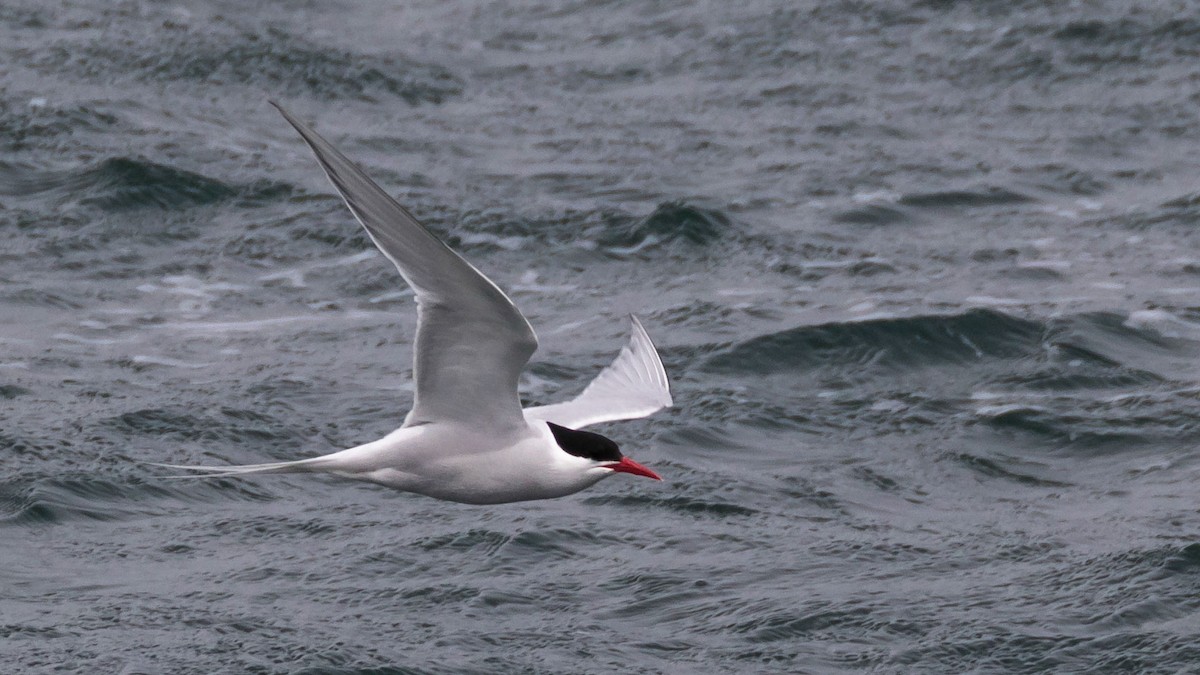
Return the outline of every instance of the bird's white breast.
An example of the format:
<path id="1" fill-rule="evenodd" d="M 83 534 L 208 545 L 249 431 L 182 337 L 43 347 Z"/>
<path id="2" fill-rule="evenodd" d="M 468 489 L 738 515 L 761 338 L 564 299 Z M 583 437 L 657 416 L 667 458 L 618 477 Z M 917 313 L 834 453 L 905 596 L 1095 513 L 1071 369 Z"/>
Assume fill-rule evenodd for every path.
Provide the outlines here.
<path id="1" fill-rule="evenodd" d="M 606 472 L 593 470 L 595 465 L 561 451 L 544 422 L 534 421 L 525 428 L 505 435 L 483 432 L 460 424 L 436 423 L 402 428 L 375 442 L 345 451 L 346 465 L 336 470 L 339 474 L 441 499 L 473 504 L 490 504 L 558 497 L 582 490 L 603 478 Z"/>

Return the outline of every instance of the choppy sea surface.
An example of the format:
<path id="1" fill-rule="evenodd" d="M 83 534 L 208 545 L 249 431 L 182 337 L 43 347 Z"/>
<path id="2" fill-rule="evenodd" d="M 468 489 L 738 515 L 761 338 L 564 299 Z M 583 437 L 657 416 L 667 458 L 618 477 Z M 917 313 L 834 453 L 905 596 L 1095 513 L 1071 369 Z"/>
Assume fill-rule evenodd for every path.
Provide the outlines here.
<path id="1" fill-rule="evenodd" d="M 880 673 L 1195 672 L 1200 652 L 1200 7 L 1188 2 L 722 2 L 198 2 L 6 0 L 0 7 L 0 664 L 6 673 Z M 352 219 L 269 97 L 310 121 L 510 294 L 538 330 L 542 345 L 521 383 L 529 404 L 571 397 L 621 348 L 633 312 L 656 339 L 674 386 L 676 407 L 648 419 L 601 428 L 666 482 L 615 477 L 571 498 L 493 507 L 460 506 L 333 478 L 298 476 L 179 481 L 141 463 L 259 462 L 307 457 L 372 440 L 399 425 L 411 399 L 412 295 Z"/>

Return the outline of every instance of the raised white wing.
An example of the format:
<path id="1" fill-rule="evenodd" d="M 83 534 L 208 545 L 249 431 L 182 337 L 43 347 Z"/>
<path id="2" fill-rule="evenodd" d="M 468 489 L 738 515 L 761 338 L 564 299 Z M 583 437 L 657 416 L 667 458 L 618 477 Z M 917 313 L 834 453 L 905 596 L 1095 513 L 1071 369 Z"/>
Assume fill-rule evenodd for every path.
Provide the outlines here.
<path id="1" fill-rule="evenodd" d="M 631 315 L 632 331 L 630 341 L 620 352 L 614 362 L 607 367 L 575 398 L 563 403 L 528 408 L 524 411 L 527 418 L 538 419 L 574 429 L 603 422 L 642 418 L 672 404 L 667 375 L 651 340 L 638 319 Z"/>
<path id="2" fill-rule="evenodd" d="M 525 425 L 517 390 L 518 376 L 537 346 L 537 338 L 524 316 L 496 285 L 437 238 L 345 156 L 314 131 L 276 103 L 272 102 L 309 145 L 331 182 L 382 253 L 391 260 L 417 296 L 418 325 L 414 343 L 414 406 L 404 423 L 408 426 L 436 421 L 458 421 L 499 432 Z"/>

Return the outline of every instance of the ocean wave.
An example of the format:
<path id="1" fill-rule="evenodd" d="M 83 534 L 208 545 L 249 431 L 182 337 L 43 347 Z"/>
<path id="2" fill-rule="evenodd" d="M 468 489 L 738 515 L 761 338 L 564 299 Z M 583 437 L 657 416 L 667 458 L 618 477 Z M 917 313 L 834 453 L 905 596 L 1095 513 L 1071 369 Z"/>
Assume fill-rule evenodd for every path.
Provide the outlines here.
<path id="1" fill-rule="evenodd" d="M 1009 602 L 1074 613 L 1070 624 L 1047 630 L 1041 623 L 1033 631 L 1016 624 L 1003 626 L 988 620 L 952 639 L 920 640 L 888 657 L 886 665 L 905 667 L 920 663 L 922 667 L 957 671 L 986 669 L 1008 672 L 1059 671 L 1082 672 L 1110 671 L 1147 672 L 1161 670 L 1162 665 L 1192 663 L 1199 653 L 1188 634 L 1157 628 L 1191 615 L 1198 608 L 1194 590 L 1196 567 L 1196 544 L 1139 549 L 1089 556 L 1076 555 L 1067 559 L 1039 562 L 1050 570 L 1022 576 L 1023 592 Z M 1080 599 L 1102 597 L 1105 601 L 1081 603 Z"/>
<path id="2" fill-rule="evenodd" d="M 150 475 L 131 477 L 117 477 L 80 471 L 52 477 L 34 474 L 17 474 L 0 481 L 0 526 L 9 525 L 37 527 L 82 520 L 99 521 L 120 521 L 151 515 L 161 515 L 172 505 L 187 504 L 190 509 L 195 505 L 229 500 L 262 502 L 275 499 L 274 493 L 262 484 L 252 481 L 193 477 L 160 479 Z M 64 448 L 58 446 L 54 451 L 63 452 Z M 143 469 L 133 470 L 140 475 Z"/>
<path id="3" fill-rule="evenodd" d="M 456 225 L 444 232 L 445 240 L 456 248 L 498 248 L 511 250 L 523 248 L 524 243 L 591 249 L 615 256 L 652 256 L 668 253 L 683 255 L 704 250 L 716 241 L 738 235 L 741 231 L 734 220 L 721 210 L 684 201 L 661 202 L 649 215 L 639 216 L 623 212 L 606 210 L 568 212 L 556 217 L 516 218 L 512 214 L 493 211 L 477 211 L 465 213 L 458 217 Z M 460 227 L 470 233 L 456 232 Z"/>
<path id="4" fill-rule="evenodd" d="M 1009 402 L 993 401 L 976 408 L 975 418 L 999 437 L 1012 438 L 1021 449 L 1038 448 L 1059 452 L 1088 454 L 1127 453 L 1141 448 L 1193 444 L 1200 435 L 1200 415 L 1194 391 L 1170 391 L 1156 395 L 1122 396 L 1096 400 L 1076 390 L 1058 395 L 1031 400 L 1027 392 L 1010 393 Z"/>
<path id="5" fill-rule="evenodd" d="M 986 478 L 999 478 L 1012 481 L 1025 486 L 1062 489 L 1072 487 L 1071 483 L 1034 475 L 1032 466 L 1025 470 L 1020 470 L 1015 465 L 996 459 L 965 452 L 956 454 L 952 458 L 960 464 Z"/>
<path id="6" fill-rule="evenodd" d="M 1061 50 L 1063 59 L 1073 66 L 1088 66 L 1101 65 L 1146 66 L 1170 60 L 1180 50 L 1194 50 L 1196 38 L 1200 33 L 1200 22 L 1193 17 L 1177 16 L 1164 21 L 1132 15 L 1118 17 L 1092 18 L 1072 20 L 1053 31 L 1052 36 Z"/>
<path id="7" fill-rule="evenodd" d="M 12 399 L 32 393 L 30 390 L 15 384 L 0 384 L 0 399 Z M 0 441 L 0 445 L 3 445 L 3 441 Z"/>
<path id="8" fill-rule="evenodd" d="M 213 86 L 248 85 L 289 96 L 307 95 L 325 100 L 394 96 L 411 104 L 438 103 L 461 92 L 461 82 L 445 68 L 396 55 L 365 55 L 323 46 L 275 27 L 260 31 L 195 33 L 181 29 L 167 31 L 159 40 L 108 40 L 84 44 L 62 43 L 21 53 L 24 64 L 42 72 L 67 73 L 91 81 L 112 81 L 126 76 L 143 81 L 173 82 L 190 81 Z"/>
<path id="9" fill-rule="evenodd" d="M 0 163 L 0 195 L 23 197 L 51 193 L 60 204 L 75 203 L 111 212 L 150 207 L 170 210 L 209 205 L 242 197 L 248 207 L 254 202 L 281 197 L 290 193 L 290 186 L 268 181 L 260 181 L 247 185 L 234 185 L 196 173 L 140 158 L 113 157 L 79 169 L 54 171 L 7 163 Z"/>
<path id="10" fill-rule="evenodd" d="M 991 186 L 974 189 L 966 189 L 911 193 L 900 195 L 885 194 L 883 199 L 865 199 L 861 205 L 833 214 L 834 222 L 865 225 L 893 225 L 913 220 L 916 211 L 939 209 L 971 209 L 1020 204 L 1035 201 L 1033 197 L 1007 188 Z"/>
<path id="11" fill-rule="evenodd" d="M 1200 342 L 1191 322 L 1163 312 L 1135 312 L 1128 316 L 1098 311 L 1042 321 L 1022 318 L 992 309 L 972 309 L 956 314 L 872 319 L 796 327 L 757 336 L 714 350 L 702 366 L 710 372 L 776 374 L 825 368 L 838 370 L 887 369 L 909 370 L 938 365 L 980 365 L 1010 363 L 986 381 L 1043 390 L 1114 388 L 1160 384 L 1178 374 L 1178 360 L 1200 356 Z"/>
<path id="12" fill-rule="evenodd" d="M 708 359 L 704 366 L 709 371 L 769 374 L 792 370 L 803 370 L 831 364 L 843 366 L 872 364 L 905 368 L 931 364 L 1014 358 L 1030 355 L 1040 350 L 1046 329 L 1044 324 L 985 309 L 974 309 L 958 315 L 936 315 L 833 323 L 814 326 L 802 326 L 752 338 L 736 344 Z"/>
<path id="13" fill-rule="evenodd" d="M 842 211 L 834 215 L 834 222 L 864 225 L 874 225 L 878 226 L 902 223 L 910 220 L 910 216 L 903 210 L 892 206 L 881 204 L 869 204 Z"/>
<path id="14" fill-rule="evenodd" d="M 922 193 L 914 193 L 903 195 L 896 201 L 899 205 L 917 208 L 969 208 L 1016 204 L 1034 201 L 1031 197 L 1009 189 L 1000 187 L 984 187 L 986 188 L 941 191 Z"/>
<path id="15" fill-rule="evenodd" d="M 222 407 L 218 409 L 201 411 L 171 407 L 142 409 L 121 414 L 99 421 L 100 425 L 130 439 L 147 436 L 160 440 L 246 445 L 261 449 L 263 445 L 293 449 L 307 443 L 309 439 L 305 431 L 296 429 L 266 413 L 243 408 Z"/>
<path id="16" fill-rule="evenodd" d="M 620 218 L 611 218 L 596 242 L 609 250 L 637 252 L 675 242 L 681 242 L 701 246 L 708 244 L 732 231 L 733 223 L 729 217 L 720 211 L 680 202 L 668 202 L 658 205 L 650 215 L 638 219 Z"/>
<path id="17" fill-rule="evenodd" d="M 43 307 L 49 307 L 64 310 L 78 310 L 88 305 L 82 298 L 73 298 L 44 289 L 25 288 L 16 290 L 0 293 L 0 302 Z"/>
<path id="18" fill-rule="evenodd" d="M 1094 172 L 1072 165 L 1060 163 L 1051 163 L 1019 168 L 1015 171 L 1028 183 L 1039 189 L 1058 194 L 1086 197 L 1093 197 L 1101 194 L 1109 189 L 1109 181 L 1099 176 Z"/>
<path id="19" fill-rule="evenodd" d="M 1039 321 L 1011 316 L 994 310 L 975 309 L 959 314 L 880 319 L 795 327 L 700 352 L 693 360 L 701 370 L 737 381 L 751 375 L 758 378 L 753 386 L 712 387 L 686 401 L 690 420 L 720 428 L 729 425 L 766 434 L 852 435 L 865 428 L 904 434 L 964 423 L 987 433 L 989 439 L 1013 450 L 1037 448 L 1037 452 L 1103 454 L 1159 444 L 1192 443 L 1200 434 L 1200 411 L 1195 404 L 1195 378 L 1200 378 L 1200 369 L 1183 370 L 1200 355 L 1200 342 L 1164 338 L 1151 329 L 1130 328 L 1118 314 L 1088 313 Z M 1021 481 L 1021 477 L 987 455 L 966 464 L 984 474 Z M 676 444 L 680 430 L 663 435 L 664 442 Z"/>
<path id="20" fill-rule="evenodd" d="M 744 517 L 758 515 L 759 511 L 753 508 L 731 502 L 685 496 L 659 497 L 644 495 L 607 495 L 600 497 L 590 497 L 585 500 L 586 504 L 599 505 L 611 505 L 636 508 L 640 510 L 651 509 L 662 509 L 688 515 L 720 518 L 729 517 Z"/>
<path id="21" fill-rule="evenodd" d="M 118 117 L 98 108 L 78 104 L 66 107 L 52 107 L 48 105 L 34 105 L 33 101 L 23 104 L 0 99 L 0 146 L 12 151 L 22 151 L 47 139 L 66 137 L 69 143 L 73 135 L 83 132 L 107 131 L 118 124 Z"/>
<path id="22" fill-rule="evenodd" d="M 71 520 L 111 521 L 125 519 L 136 515 L 161 511 L 161 501 L 170 496 L 170 491 L 148 484 L 134 484 L 82 474 L 77 476 L 45 477 L 14 476 L 0 483 L 0 524 L 31 526 L 40 526 L 56 524 Z"/>

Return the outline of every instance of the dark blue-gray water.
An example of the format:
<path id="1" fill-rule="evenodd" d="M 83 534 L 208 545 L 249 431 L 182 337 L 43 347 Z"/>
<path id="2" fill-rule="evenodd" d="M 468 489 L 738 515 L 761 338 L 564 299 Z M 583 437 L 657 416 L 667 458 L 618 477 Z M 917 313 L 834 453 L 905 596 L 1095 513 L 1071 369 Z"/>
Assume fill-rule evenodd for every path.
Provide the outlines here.
<path id="1" fill-rule="evenodd" d="M 0 16 L 0 670 L 13 673 L 827 673 L 1194 672 L 1200 661 L 1200 13 L 1194 3 L 1067 2 L 410 2 L 194 3 L 5 0 Z M 528 403 L 573 396 L 624 344 L 627 313 L 637 313 L 660 345 L 677 406 L 646 420 L 601 428 L 668 481 L 614 477 L 573 498 L 484 508 L 445 503 L 336 479 L 300 476 L 178 481 L 138 462 L 257 462 L 307 457 L 375 439 L 399 424 L 410 403 L 412 297 L 337 199 L 299 138 L 266 102 L 275 97 L 328 136 L 507 291 L 539 330 L 542 345 L 522 383 Z"/>

